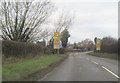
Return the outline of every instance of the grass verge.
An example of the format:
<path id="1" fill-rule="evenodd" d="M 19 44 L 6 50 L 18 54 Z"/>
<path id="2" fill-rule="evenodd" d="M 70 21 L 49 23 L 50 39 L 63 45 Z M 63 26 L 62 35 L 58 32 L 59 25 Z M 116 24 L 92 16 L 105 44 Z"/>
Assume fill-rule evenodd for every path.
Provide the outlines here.
<path id="1" fill-rule="evenodd" d="M 2 70 L 4 71 L 2 71 L 3 75 L 2 73 L 3 77 L 3 81 L 26 81 L 24 80 L 28 81 L 32 80 L 30 81 L 35 81 L 41 78 L 46 74 L 52 70 L 55 66 L 63 60 L 65 59 L 66 55 L 62 54 L 54 54 L 52 55 L 43 56 L 39 57 L 36 57 L 32 59 L 28 59 L 14 63 L 7 64 L 3 64 Z"/>
<path id="2" fill-rule="evenodd" d="M 91 52 L 86 54 L 91 55 L 101 57 L 114 59 L 118 59 L 118 54 L 116 54 L 110 53 L 112 54 L 108 53 L 101 53 L 95 52 Z"/>

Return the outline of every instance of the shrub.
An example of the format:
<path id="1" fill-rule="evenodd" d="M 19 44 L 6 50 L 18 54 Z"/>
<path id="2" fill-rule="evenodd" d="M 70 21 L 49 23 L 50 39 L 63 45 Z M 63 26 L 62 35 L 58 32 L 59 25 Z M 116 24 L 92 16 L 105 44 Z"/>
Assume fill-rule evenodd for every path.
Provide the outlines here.
<path id="1" fill-rule="evenodd" d="M 38 55 L 47 54 L 51 53 L 49 49 L 48 48 L 38 44 L 25 42 L 17 42 L 8 40 L 4 40 L 3 42 L 2 40 L 2 52 L 5 57 L 15 56 L 16 57 L 25 57 L 29 55 L 33 55 L 34 56 Z"/>
<path id="2" fill-rule="evenodd" d="M 102 39 L 101 44 L 101 52 L 113 53 L 117 53 L 118 51 L 118 41 L 115 39 L 110 37 L 106 37 Z"/>

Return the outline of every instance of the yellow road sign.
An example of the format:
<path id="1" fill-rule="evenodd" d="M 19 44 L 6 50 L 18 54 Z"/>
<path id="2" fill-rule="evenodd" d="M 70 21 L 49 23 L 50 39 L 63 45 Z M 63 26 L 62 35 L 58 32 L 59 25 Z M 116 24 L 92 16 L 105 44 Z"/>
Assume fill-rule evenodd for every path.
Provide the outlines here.
<path id="1" fill-rule="evenodd" d="M 101 46 L 101 39 L 99 38 L 97 38 L 96 43 L 96 50 L 100 50 Z"/>
<path id="2" fill-rule="evenodd" d="M 60 37 L 60 32 L 54 32 L 54 37 Z"/>
<path id="3" fill-rule="evenodd" d="M 53 45 L 54 49 L 60 49 L 60 39 L 54 39 L 54 45 L 53 43 L 54 47 Z"/>

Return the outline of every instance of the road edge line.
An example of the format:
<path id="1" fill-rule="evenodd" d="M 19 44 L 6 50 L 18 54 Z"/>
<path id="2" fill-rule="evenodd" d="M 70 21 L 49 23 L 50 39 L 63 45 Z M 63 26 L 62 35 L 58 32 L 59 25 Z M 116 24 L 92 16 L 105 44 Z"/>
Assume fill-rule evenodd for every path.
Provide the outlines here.
<path id="1" fill-rule="evenodd" d="M 114 73 L 110 70 L 103 66 L 101 67 L 113 75 L 118 78 L 120 78 L 119 76 Z"/>

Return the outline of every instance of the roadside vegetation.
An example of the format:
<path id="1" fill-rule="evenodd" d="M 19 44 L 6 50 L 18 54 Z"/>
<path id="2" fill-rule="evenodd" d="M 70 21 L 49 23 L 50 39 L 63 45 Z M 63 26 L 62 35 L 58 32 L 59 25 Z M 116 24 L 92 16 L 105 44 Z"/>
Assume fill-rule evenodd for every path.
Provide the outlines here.
<path id="1" fill-rule="evenodd" d="M 105 37 L 101 39 L 101 47 L 100 52 L 105 53 L 118 53 L 118 39 L 116 39 L 112 37 L 108 37 L 110 36 L 106 37 Z M 96 50 L 96 46 L 95 45 L 94 52 L 98 52 Z M 96 42 L 96 37 L 94 40 L 95 44 Z"/>
<path id="2" fill-rule="evenodd" d="M 53 66 L 54 62 L 57 65 L 61 60 L 65 59 L 66 56 L 65 51 L 68 41 L 68 39 L 70 36 L 69 32 L 69 28 L 73 22 L 74 16 L 71 14 L 67 12 L 61 12 L 61 13 L 56 20 L 52 20 L 54 21 L 52 29 L 51 27 L 51 16 L 55 14 L 53 14 L 55 10 L 54 4 L 49 0 L 40 0 L 40 1 L 36 3 L 35 1 L 28 2 L 26 1 L 16 2 L 16 0 L 12 2 L 9 2 L 5 1 L 1 3 L 0 8 L 1 13 L 0 14 L 1 18 L 0 19 L 0 23 L 2 35 L 0 35 L 2 43 L 2 57 L 3 59 L 2 64 L 3 62 L 2 69 L 3 81 L 7 81 L 16 80 L 16 81 L 29 80 L 33 81 L 33 80 L 37 81 L 37 74 L 39 74 L 38 78 L 39 78 L 46 74 L 55 67 Z M 61 33 L 61 37 L 60 37 L 62 44 L 58 55 L 55 48 L 54 50 L 53 47 L 53 33 L 55 32 L 59 32 Z"/>
<path id="3" fill-rule="evenodd" d="M 2 77 L 3 75 L 2 80 L 5 81 L 17 81 L 26 80 L 26 81 L 28 80 L 35 81 L 41 78 L 46 74 L 48 73 L 63 60 L 66 58 L 68 54 L 52 54 L 52 52 L 46 45 L 45 47 L 43 43 L 38 43 L 24 42 L 20 42 L 4 40 L 1 42 L 3 43 L 2 45 L 3 49 L 2 56 L 3 54 L 2 65 L 3 63 L 2 68 Z"/>
<path id="4" fill-rule="evenodd" d="M 103 53 L 95 52 L 91 52 L 86 54 L 91 55 L 101 57 L 114 59 L 118 59 L 118 54 L 114 53 Z"/>
<path id="5" fill-rule="evenodd" d="M 92 55 L 100 57 L 104 57 L 108 58 L 117 59 L 118 60 L 119 59 L 118 54 L 118 41 L 120 41 L 116 39 L 111 37 L 104 37 L 101 41 L 101 49 L 98 53 L 98 51 L 96 51 L 96 47 L 95 45 L 94 52 L 87 53 L 88 55 Z M 94 42 L 96 43 L 97 36 L 96 38 L 95 36 Z"/>
<path id="6" fill-rule="evenodd" d="M 26 80 L 35 80 L 38 78 L 34 79 L 33 77 L 30 76 L 34 73 L 37 72 L 41 72 L 42 69 L 46 68 L 50 69 L 49 67 L 52 63 L 56 63 L 55 62 L 60 60 L 61 59 L 67 55 L 64 54 L 51 54 L 53 55 L 42 56 L 34 57 L 36 58 L 27 59 L 20 61 L 19 61 L 15 63 L 8 63 L 3 65 L 3 81 L 11 81 Z M 38 76 L 40 80 L 41 75 L 45 75 L 42 73 L 46 73 L 44 71 L 41 73 L 39 73 L 39 76 Z M 28 78 L 29 76 L 29 79 L 24 79 L 27 78 Z"/>

